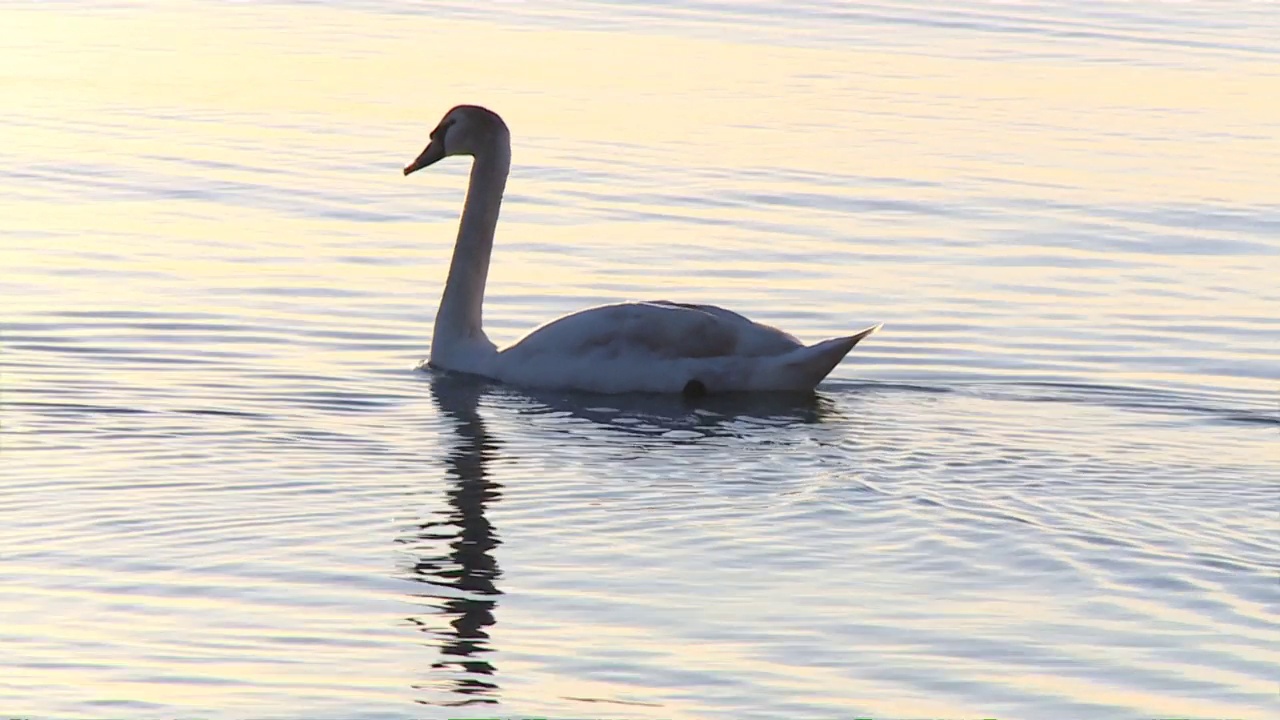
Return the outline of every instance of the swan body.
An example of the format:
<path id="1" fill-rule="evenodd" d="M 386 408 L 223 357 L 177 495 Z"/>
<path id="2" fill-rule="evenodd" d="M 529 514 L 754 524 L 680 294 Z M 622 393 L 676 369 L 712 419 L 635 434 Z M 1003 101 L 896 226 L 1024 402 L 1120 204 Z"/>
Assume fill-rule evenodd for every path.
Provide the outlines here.
<path id="1" fill-rule="evenodd" d="M 493 111 L 465 104 L 451 109 L 432 132 L 430 144 L 403 172 L 407 175 L 453 154 L 474 156 L 470 182 L 449 274 L 437 316 L 428 366 L 482 376 L 497 381 L 530 388 L 615 393 L 641 392 L 698 394 L 749 391 L 812 391 L 860 340 L 880 329 L 879 324 L 856 333 L 806 346 L 790 334 L 719 307 L 661 301 L 617 303 L 585 309 L 546 323 L 508 347 L 498 350 L 481 328 L 483 296 L 501 199 L 510 165 L 510 137 L 506 125 Z"/>

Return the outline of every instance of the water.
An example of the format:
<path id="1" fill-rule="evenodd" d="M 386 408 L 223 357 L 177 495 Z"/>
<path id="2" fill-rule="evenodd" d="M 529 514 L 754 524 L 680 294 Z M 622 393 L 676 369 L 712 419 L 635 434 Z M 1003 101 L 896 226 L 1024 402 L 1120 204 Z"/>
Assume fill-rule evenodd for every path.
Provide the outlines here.
<path id="1" fill-rule="evenodd" d="M 3 298 L 0 640 L 5 649 L 0 708 L 21 717 L 422 718 L 522 716 L 640 718 L 916 717 L 1091 718 L 1277 716 L 1278 340 L 1280 110 L 1279 21 L 1269 2 L 909 3 L 496 3 L 348 1 L 259 4 L 73 2 L 3 5 L 5 141 L 0 147 L 0 291 Z M 814 398 L 705 403 L 535 394 L 420 373 L 467 171 L 457 160 L 405 180 L 399 173 L 442 113 L 458 101 L 491 105 L 511 124 L 516 149 L 485 314 L 491 337 L 505 343 L 540 322 L 595 302 L 658 297 L 722 304 L 814 340 L 884 321 Z"/>

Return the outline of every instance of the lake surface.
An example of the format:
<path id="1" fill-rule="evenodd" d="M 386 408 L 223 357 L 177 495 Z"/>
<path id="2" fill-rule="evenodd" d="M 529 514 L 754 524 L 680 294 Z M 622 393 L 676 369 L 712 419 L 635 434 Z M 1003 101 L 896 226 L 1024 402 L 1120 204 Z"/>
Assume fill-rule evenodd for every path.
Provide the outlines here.
<path id="1" fill-rule="evenodd" d="M 65 2 L 0 4 L 5 141 L 0 144 L 0 463 L 2 712 L 30 718 L 1000 718 L 1279 717 L 1280 289 L 1280 13 L 1268 2 L 711 2 L 284 2 L 271 3 Z M 526 393 L 413 370 L 426 353 L 467 177 L 462 159 L 402 178 L 441 114 L 460 101 L 489 105 L 513 128 L 514 159 L 485 307 L 489 336 L 504 344 L 542 321 L 596 302 L 652 298 L 719 303 L 814 341 L 884 322 L 822 385 L 817 397 L 702 402 Z"/>

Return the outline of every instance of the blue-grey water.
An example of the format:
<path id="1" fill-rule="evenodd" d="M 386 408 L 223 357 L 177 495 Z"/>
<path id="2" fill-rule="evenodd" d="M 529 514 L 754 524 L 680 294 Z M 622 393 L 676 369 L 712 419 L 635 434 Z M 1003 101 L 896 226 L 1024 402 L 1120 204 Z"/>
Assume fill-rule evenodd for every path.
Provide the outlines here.
<path id="1" fill-rule="evenodd" d="M 1165 717 L 1280 718 L 1280 444 L 1280 103 L 1280 12 L 1269 2 L 658 2 L 112 2 L 0 3 L 0 96 L 7 116 L 0 151 L 0 714 L 34 718 L 729 718 L 976 717 L 1047 720 Z M 514 162 L 489 283 L 485 322 L 497 342 L 590 303 L 650 298 L 719 303 L 814 341 L 884 321 L 810 399 L 774 398 L 704 402 L 531 393 L 421 372 L 467 175 L 460 159 L 406 179 L 399 174 L 445 109 L 466 101 L 500 111 L 514 132 Z"/>

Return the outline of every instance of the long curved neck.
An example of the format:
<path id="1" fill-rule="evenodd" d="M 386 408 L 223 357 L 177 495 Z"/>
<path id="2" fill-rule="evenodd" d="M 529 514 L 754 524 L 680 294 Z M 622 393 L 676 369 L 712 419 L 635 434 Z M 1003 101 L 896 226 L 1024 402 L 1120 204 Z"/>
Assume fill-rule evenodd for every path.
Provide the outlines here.
<path id="1" fill-rule="evenodd" d="M 482 304 L 501 202 L 510 166 L 510 136 L 504 131 L 495 133 L 489 146 L 475 154 L 467 193 L 449 273 L 436 319 L 433 340 L 433 356 L 437 349 L 446 351 L 449 344 L 478 339 L 487 342 L 482 329 Z"/>

